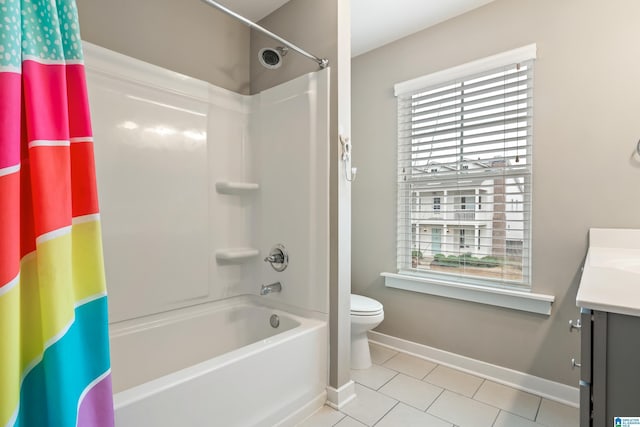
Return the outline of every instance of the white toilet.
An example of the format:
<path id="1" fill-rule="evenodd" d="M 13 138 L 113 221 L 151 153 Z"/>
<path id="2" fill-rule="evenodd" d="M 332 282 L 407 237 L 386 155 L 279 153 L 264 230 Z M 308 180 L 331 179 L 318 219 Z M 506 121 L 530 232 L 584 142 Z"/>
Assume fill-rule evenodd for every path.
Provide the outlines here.
<path id="1" fill-rule="evenodd" d="M 359 295 L 351 294 L 351 301 L 350 305 L 351 309 L 351 369 L 365 369 L 370 367 L 372 363 L 368 343 L 367 332 L 377 326 L 383 321 L 384 317 L 383 305 L 374 299 Z"/>

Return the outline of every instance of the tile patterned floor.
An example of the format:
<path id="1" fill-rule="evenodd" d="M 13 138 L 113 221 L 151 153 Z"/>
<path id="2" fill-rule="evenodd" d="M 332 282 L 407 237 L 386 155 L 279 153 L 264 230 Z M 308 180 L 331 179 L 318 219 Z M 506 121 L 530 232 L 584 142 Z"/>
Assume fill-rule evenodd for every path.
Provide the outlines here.
<path id="1" fill-rule="evenodd" d="M 416 357 L 380 346 L 371 343 L 373 366 L 366 370 L 352 370 L 352 378 L 356 383 L 357 398 L 348 404 L 340 412 L 325 406 L 301 423 L 300 427 L 464 427 L 578 427 L 578 409 L 561 404 Z"/>

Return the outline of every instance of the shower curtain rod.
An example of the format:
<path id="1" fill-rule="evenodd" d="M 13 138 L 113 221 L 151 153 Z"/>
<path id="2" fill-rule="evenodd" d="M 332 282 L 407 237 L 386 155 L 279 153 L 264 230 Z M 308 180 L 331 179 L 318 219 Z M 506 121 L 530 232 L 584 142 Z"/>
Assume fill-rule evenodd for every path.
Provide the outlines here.
<path id="1" fill-rule="evenodd" d="M 273 33 L 261 26 L 236 13 L 222 5 L 212 0 L 201 0 L 205 3 L 220 10 L 221 11 L 239 20 L 250 27 L 259 31 L 271 38 L 281 43 L 308 58 L 316 62 L 323 69 L 327 67 L 329 62 L 328 59 L 323 58 L 319 58 L 309 53 L 292 43 Z"/>

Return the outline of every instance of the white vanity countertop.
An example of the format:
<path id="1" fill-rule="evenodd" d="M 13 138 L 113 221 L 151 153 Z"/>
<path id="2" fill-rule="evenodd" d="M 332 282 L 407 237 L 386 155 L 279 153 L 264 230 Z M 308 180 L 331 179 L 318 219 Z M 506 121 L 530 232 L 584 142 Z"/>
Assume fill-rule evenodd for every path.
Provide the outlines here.
<path id="1" fill-rule="evenodd" d="M 590 229 L 589 236 L 589 247 L 576 299 L 577 306 L 590 309 L 610 312 L 627 315 L 640 316 L 640 230 L 632 229 Z"/>

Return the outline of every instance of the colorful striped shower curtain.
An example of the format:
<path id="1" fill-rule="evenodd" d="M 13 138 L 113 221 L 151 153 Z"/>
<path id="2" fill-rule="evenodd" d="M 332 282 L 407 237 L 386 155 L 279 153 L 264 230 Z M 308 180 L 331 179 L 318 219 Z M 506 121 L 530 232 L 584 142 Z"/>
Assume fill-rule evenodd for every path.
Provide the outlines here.
<path id="1" fill-rule="evenodd" d="M 76 6 L 74 0 L 0 0 L 0 426 L 112 426 L 114 422 L 108 342 L 107 306 L 90 121 Z"/>

